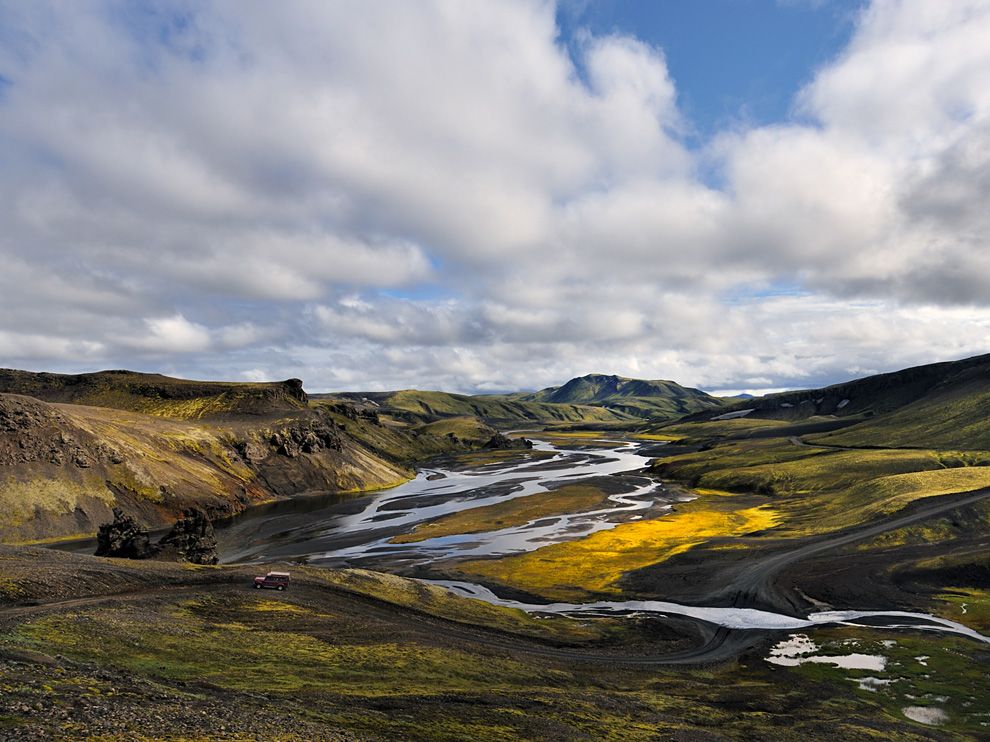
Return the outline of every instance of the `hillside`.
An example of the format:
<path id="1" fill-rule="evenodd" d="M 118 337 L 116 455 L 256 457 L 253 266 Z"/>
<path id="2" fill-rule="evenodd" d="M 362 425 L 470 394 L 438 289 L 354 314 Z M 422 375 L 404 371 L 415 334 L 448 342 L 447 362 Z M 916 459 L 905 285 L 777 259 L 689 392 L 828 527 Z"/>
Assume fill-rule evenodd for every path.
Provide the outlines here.
<path id="1" fill-rule="evenodd" d="M 822 388 L 781 393 L 740 401 L 715 412 L 700 413 L 687 418 L 686 422 L 711 420 L 724 421 L 734 418 L 792 421 L 832 419 L 849 422 L 845 428 L 808 439 L 827 444 L 847 446 L 982 449 L 990 448 L 990 355 L 983 355 L 963 360 L 931 364 L 868 377 Z"/>
<path id="2" fill-rule="evenodd" d="M 368 414 L 342 403 L 324 403 L 279 414 L 249 417 L 239 414 L 212 417 L 209 423 L 105 407 L 48 402 L 22 395 L 0 394 L 0 543 L 92 534 L 100 523 L 110 520 L 115 504 L 153 528 L 171 524 L 184 507 L 198 506 L 214 518 L 230 515 L 263 501 L 317 491 L 359 491 L 395 485 L 413 476 L 413 463 L 444 453 L 462 450 L 476 445 L 438 432 L 384 424 L 373 413 Z M 108 396 L 116 402 L 128 396 L 110 388 Z"/>
<path id="3" fill-rule="evenodd" d="M 212 382 L 182 380 L 156 374 L 148 374 L 119 370 L 72 375 L 0 369 L 0 393 L 22 394 L 49 402 L 79 404 L 127 410 L 163 417 L 194 419 L 236 415 L 251 416 L 267 415 L 304 409 L 308 399 L 298 379 L 264 383 Z"/>
<path id="4" fill-rule="evenodd" d="M 530 423 L 547 424 L 558 423 L 614 422 L 632 419 L 630 415 L 596 406 L 576 404 L 562 404 L 520 400 L 505 396 L 490 395 L 472 396 L 435 391 L 404 390 L 395 392 L 377 393 L 346 393 L 335 396 L 356 401 L 368 400 L 387 410 L 391 414 L 410 421 L 423 422 L 448 417 L 475 416 L 491 424 L 512 425 Z M 330 395 L 313 395 L 317 399 Z"/>
<path id="5" fill-rule="evenodd" d="M 684 387 L 672 381 L 632 379 L 613 375 L 592 374 L 572 379 L 562 386 L 547 388 L 531 394 L 513 395 L 517 400 L 558 404 L 576 404 L 600 406 L 627 415 L 671 420 L 704 410 L 721 408 L 723 402 L 697 389 Z"/>

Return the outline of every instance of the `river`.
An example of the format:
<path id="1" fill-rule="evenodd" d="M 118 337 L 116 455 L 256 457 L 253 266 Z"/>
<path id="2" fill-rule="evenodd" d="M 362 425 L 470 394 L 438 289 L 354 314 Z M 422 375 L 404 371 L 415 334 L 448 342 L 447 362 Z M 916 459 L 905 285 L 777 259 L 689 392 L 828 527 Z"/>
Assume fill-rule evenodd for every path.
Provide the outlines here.
<path id="1" fill-rule="evenodd" d="M 658 515 L 685 498 L 683 493 L 638 473 L 650 459 L 636 443 L 614 441 L 607 447 L 560 447 L 544 442 L 536 443 L 534 456 L 472 469 L 426 468 L 414 479 L 392 489 L 360 497 L 331 495 L 305 497 L 251 509 L 218 528 L 217 535 L 223 562 L 290 560 L 329 566 L 351 566 L 388 571 L 406 571 L 413 567 L 428 567 L 452 558 L 498 556 L 533 550 L 550 543 L 577 538 L 650 514 Z M 990 643 L 990 639 L 961 624 L 927 614 L 890 610 L 826 611 L 798 617 L 750 608 L 684 605 L 656 600 L 600 601 L 585 604 L 520 602 L 501 597 L 487 587 L 471 583 L 444 580 L 423 580 L 469 597 L 534 613 L 594 616 L 652 613 L 687 617 L 731 629 L 792 630 L 839 624 L 949 632 Z M 480 533 L 445 536 L 399 545 L 390 540 L 424 522 L 453 513 L 607 476 L 610 487 L 619 491 L 608 496 L 608 505 L 585 512 L 543 517 L 521 525 Z"/>

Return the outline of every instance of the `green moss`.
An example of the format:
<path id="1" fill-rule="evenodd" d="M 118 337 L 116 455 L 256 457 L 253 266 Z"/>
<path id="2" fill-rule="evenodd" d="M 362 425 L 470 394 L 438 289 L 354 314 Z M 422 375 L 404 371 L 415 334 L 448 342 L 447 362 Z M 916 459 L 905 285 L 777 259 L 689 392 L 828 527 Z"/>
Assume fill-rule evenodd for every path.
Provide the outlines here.
<path id="1" fill-rule="evenodd" d="M 229 689 L 285 693 L 332 688 L 338 693 L 362 695 L 438 694 L 455 690 L 481 691 L 535 680 L 533 668 L 508 659 L 490 656 L 482 666 L 468 653 L 405 643 L 354 644 L 327 641 L 301 632 L 206 618 L 200 606 L 187 606 L 173 614 L 170 621 L 153 616 L 143 619 L 135 615 L 122 622 L 118 612 L 101 610 L 42 618 L 20 626 L 15 635 L 24 642 L 70 656 L 179 681 L 203 680 Z M 544 682 L 558 682 L 567 676 L 551 670 L 536 674 Z M 323 615 L 323 629 L 333 635 L 334 621 Z M 286 623 L 285 613 L 279 615 L 279 623 Z"/>
<path id="2" fill-rule="evenodd" d="M 685 482 L 695 487 L 759 494 L 771 498 L 782 517 L 780 533 L 786 535 L 806 535 L 857 525 L 876 517 L 894 512 L 917 499 L 990 486 L 990 467 L 964 466 L 984 454 L 905 449 L 832 449 L 796 444 L 788 438 L 726 440 L 705 450 L 656 460 L 652 468 L 657 474 Z M 697 436 L 685 425 L 679 427 L 690 437 Z M 947 469 L 945 461 L 952 461 L 954 465 Z"/>
<path id="3" fill-rule="evenodd" d="M 390 574 L 358 569 L 331 570 L 306 569 L 308 575 L 339 588 L 461 623 L 484 626 L 509 633 L 568 642 L 584 642 L 602 638 L 614 632 L 621 622 L 597 621 L 589 624 L 562 617 L 538 619 L 520 610 L 492 605 L 481 601 L 464 598 L 443 588 Z"/>
<path id="4" fill-rule="evenodd" d="M 815 638 L 822 650 L 820 654 L 843 655 L 854 653 L 881 655 L 888 659 L 883 671 L 849 670 L 832 665 L 807 663 L 787 670 L 810 679 L 850 684 L 862 698 L 880 706 L 891 720 L 906 721 L 901 709 L 908 706 L 935 706 L 948 713 L 948 720 L 941 730 L 966 734 L 985 734 L 986 710 L 990 708 L 990 685 L 985 662 L 979 657 L 979 647 L 971 641 L 944 636 L 937 637 L 909 634 L 897 634 L 893 639 L 886 633 L 851 628 L 829 630 L 816 633 Z M 858 680 L 869 677 L 890 681 L 871 690 L 858 689 Z"/>

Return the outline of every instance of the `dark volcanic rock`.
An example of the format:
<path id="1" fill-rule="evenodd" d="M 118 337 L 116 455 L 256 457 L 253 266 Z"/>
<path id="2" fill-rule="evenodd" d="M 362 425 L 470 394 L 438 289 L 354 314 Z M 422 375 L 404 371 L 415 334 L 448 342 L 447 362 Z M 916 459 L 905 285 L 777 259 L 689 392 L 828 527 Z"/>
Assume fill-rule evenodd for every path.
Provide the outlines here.
<path id="1" fill-rule="evenodd" d="M 144 559 L 153 556 L 156 550 L 151 544 L 148 529 L 140 525 L 131 517 L 124 514 L 120 507 L 113 508 L 114 521 L 100 525 L 97 537 L 98 546 L 94 555 L 119 558 Z"/>
<path id="2" fill-rule="evenodd" d="M 483 447 L 486 449 L 531 449 L 533 445 L 532 441 L 524 438 L 510 438 L 499 432 L 496 432 Z"/>
<path id="3" fill-rule="evenodd" d="M 218 564 L 217 544 L 212 523 L 204 512 L 194 507 L 184 511 L 183 518 L 179 519 L 168 534 L 159 541 L 158 548 L 164 558 L 172 552 L 177 559 L 197 564 Z"/>
<path id="4" fill-rule="evenodd" d="M 310 421 L 279 430 L 271 434 L 269 443 L 275 453 L 293 459 L 301 454 L 310 454 L 328 450 L 341 451 L 342 443 L 337 425 L 331 421 Z"/>

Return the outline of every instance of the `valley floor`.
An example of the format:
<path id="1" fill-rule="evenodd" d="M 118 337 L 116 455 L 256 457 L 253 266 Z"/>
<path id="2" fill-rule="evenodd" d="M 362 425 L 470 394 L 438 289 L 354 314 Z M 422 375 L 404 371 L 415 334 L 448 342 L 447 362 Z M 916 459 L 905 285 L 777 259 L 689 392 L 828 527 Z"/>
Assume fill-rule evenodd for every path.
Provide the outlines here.
<path id="1" fill-rule="evenodd" d="M 765 662 L 766 643 L 733 662 L 710 667 L 668 668 L 640 663 L 703 639 L 694 627 L 647 619 L 579 623 L 565 618 L 541 619 L 459 598 L 439 589 L 376 573 L 293 567 L 294 584 L 285 594 L 250 590 L 251 570 L 240 567 L 187 568 L 153 563 L 125 563 L 60 554 L 2 547 L 0 560 L 10 580 L 0 618 L 0 683 L 6 703 L 0 717 L 0 738 L 201 739 L 723 739 L 946 739 L 963 737 L 912 722 L 884 697 L 861 690 L 841 672 L 823 664 L 780 667 Z M 896 651 L 883 644 L 888 637 L 866 629 L 834 629 L 816 639 L 839 642 L 855 640 L 863 651 L 885 650 L 901 659 L 929 655 L 928 671 L 911 673 L 910 681 L 925 693 L 927 674 L 980 709 L 990 703 L 972 641 L 898 634 Z M 11 584 L 20 594 L 10 601 Z"/>
<path id="2" fill-rule="evenodd" d="M 607 460 L 612 446 L 580 435 L 555 434 L 554 442 L 571 446 L 570 459 L 556 460 L 545 452 L 471 452 L 404 490 L 348 501 L 293 503 L 228 531 L 236 541 L 259 536 L 259 549 L 239 548 L 264 565 L 207 567 L 110 560 L 31 547 L 0 547 L 0 739 L 420 739 L 929 740 L 986 738 L 990 732 L 990 645 L 972 639 L 907 627 L 894 630 L 859 625 L 784 631 L 727 630 L 674 615 L 580 616 L 540 615 L 473 600 L 398 574 L 343 568 L 360 542 L 392 573 L 471 580 L 529 601 L 650 599 L 770 610 L 794 617 L 837 607 L 928 611 L 990 635 L 989 502 L 979 452 L 855 449 L 821 445 L 804 428 L 742 419 L 712 426 L 671 426 L 638 439 L 654 462 L 648 471 L 622 474 L 621 457 L 599 476 L 573 480 L 574 466 Z M 526 551 L 413 563 L 414 549 L 492 544 L 492 534 L 548 534 L 549 524 L 601 524 L 584 516 L 618 505 L 610 527 L 532 546 Z M 251 577 L 292 558 L 293 586 L 285 593 L 250 590 Z M 522 484 L 498 485 L 499 472 L 510 466 L 530 467 Z M 330 523 L 349 524 L 351 542 L 330 546 Z M 482 485 L 469 496 L 454 488 L 458 477 Z"/>

